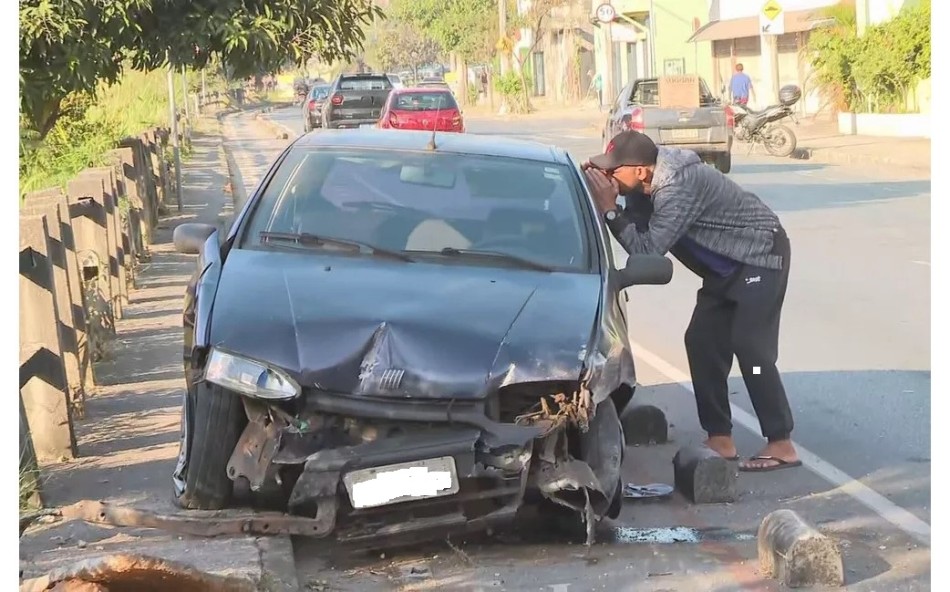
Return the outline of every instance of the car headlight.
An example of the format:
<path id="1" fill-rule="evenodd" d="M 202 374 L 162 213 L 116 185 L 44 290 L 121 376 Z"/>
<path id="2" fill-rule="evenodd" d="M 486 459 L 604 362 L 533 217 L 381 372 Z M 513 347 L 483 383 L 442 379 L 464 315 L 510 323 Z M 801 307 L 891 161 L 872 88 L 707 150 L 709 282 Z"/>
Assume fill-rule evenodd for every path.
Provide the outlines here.
<path id="1" fill-rule="evenodd" d="M 268 365 L 213 348 L 206 367 L 205 377 L 207 381 L 248 396 L 268 400 L 282 400 L 295 398 L 301 394 L 300 386 L 284 372 Z"/>

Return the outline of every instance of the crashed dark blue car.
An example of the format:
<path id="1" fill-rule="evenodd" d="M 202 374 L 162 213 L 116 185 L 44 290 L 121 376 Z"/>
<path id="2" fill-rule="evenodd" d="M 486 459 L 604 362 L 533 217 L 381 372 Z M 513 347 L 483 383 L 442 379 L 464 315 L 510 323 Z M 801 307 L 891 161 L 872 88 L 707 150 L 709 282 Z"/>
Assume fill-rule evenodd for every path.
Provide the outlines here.
<path id="1" fill-rule="evenodd" d="M 184 313 L 186 382 L 179 461 L 173 478 L 176 500 L 187 509 L 219 509 L 228 506 L 236 481 L 246 480 L 252 491 L 277 498 L 285 519 L 264 528 L 345 540 L 485 527 L 512 518 L 524 504 L 573 513 L 586 525 L 619 514 L 624 437 L 619 416 L 633 395 L 635 379 L 622 302 L 627 286 L 668 283 L 673 265 L 664 257 L 631 257 L 623 269 L 614 268 L 609 234 L 590 197 L 577 164 L 564 151 L 551 146 L 475 135 L 356 130 L 310 133 L 291 144 L 275 162 L 225 235 L 212 225 L 182 224 L 174 232 L 177 250 L 198 255 L 197 271 L 187 289 Z"/>

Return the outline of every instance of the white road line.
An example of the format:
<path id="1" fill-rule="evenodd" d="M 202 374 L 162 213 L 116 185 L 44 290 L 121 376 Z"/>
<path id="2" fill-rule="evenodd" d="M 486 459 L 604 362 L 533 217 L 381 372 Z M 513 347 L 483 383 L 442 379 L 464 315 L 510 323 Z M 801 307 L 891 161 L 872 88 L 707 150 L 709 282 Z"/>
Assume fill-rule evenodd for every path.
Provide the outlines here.
<path id="1" fill-rule="evenodd" d="M 913 260 L 910 262 L 913 263 L 929 267 L 931 266 L 931 263 L 927 261 Z"/>
<path id="2" fill-rule="evenodd" d="M 838 491 L 845 493 L 924 545 L 930 546 L 931 526 L 907 510 L 895 504 L 880 494 L 795 442 L 800 459 L 806 467 L 836 487 Z M 635 356 L 687 390 L 693 392 L 690 376 L 655 354 L 635 342 L 631 342 Z M 733 404 L 730 404 L 734 422 L 757 434 L 759 430 L 758 420 L 751 414 Z"/>

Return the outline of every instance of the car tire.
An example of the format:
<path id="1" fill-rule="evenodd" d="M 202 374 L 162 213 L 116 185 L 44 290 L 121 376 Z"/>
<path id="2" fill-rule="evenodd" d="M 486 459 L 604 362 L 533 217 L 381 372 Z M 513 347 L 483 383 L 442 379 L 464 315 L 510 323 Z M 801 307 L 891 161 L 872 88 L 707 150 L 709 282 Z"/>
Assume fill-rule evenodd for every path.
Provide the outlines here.
<path id="1" fill-rule="evenodd" d="M 194 387 L 195 395 L 187 394 L 183 404 L 179 459 L 175 477 L 175 502 L 184 509 L 215 510 L 224 508 L 231 499 L 234 484 L 227 474 L 227 466 L 247 421 L 241 397 L 211 383 L 199 383 Z"/>
<path id="2" fill-rule="evenodd" d="M 730 173 L 731 169 L 731 153 L 727 152 L 723 152 L 716 155 L 715 162 L 716 167 L 721 173 L 726 174 Z"/>

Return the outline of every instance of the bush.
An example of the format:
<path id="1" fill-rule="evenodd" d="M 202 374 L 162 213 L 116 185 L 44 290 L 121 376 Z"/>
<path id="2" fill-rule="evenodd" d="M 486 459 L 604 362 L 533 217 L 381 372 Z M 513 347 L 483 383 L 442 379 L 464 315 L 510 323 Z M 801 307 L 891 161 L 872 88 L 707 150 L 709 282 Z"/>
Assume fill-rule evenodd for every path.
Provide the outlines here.
<path id="1" fill-rule="evenodd" d="M 823 94 L 838 111 L 863 112 L 898 112 L 903 110 L 908 91 L 917 83 L 931 76 L 930 17 L 930 0 L 923 0 L 916 6 L 906 9 L 889 21 L 867 28 L 864 35 L 858 37 L 853 5 L 840 4 L 829 10 L 828 16 L 835 20 L 835 25 L 812 32 L 809 44 L 812 63 Z"/>
<path id="2" fill-rule="evenodd" d="M 125 137 L 134 136 L 151 127 L 168 127 L 169 121 L 166 72 L 162 70 L 145 73 L 129 70 L 116 85 L 101 87 L 95 95 L 84 93 L 73 93 L 64 99 L 59 120 L 41 142 L 36 132 L 27 128 L 21 120 L 19 157 L 20 195 L 48 187 L 63 186 L 84 168 L 105 164 L 105 154 Z M 176 104 L 181 108 L 183 96 L 180 73 L 175 75 Z M 220 88 L 220 82 L 216 77 L 208 75 L 209 91 Z M 191 74 L 188 85 L 194 89 L 195 81 L 201 79 Z"/>
<path id="3" fill-rule="evenodd" d="M 495 87 L 509 106 L 512 112 L 523 113 L 528 111 L 527 96 L 526 88 L 530 88 L 531 84 L 531 77 L 525 73 L 525 79 L 523 82 L 520 74 L 514 71 L 510 71 L 503 76 L 496 76 L 494 80 Z"/>

